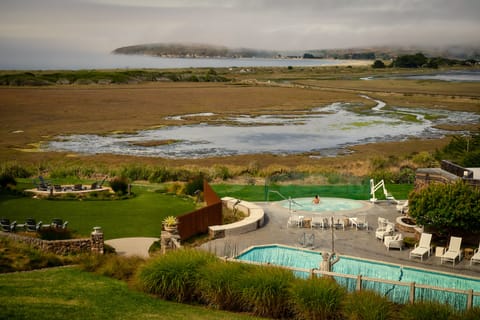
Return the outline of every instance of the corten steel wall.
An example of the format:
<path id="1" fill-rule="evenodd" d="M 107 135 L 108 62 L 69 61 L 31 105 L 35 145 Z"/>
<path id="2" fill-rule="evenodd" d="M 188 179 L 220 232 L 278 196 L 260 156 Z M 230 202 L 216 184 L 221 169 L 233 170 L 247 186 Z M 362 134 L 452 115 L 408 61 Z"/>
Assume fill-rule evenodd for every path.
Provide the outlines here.
<path id="1" fill-rule="evenodd" d="M 212 225 L 222 225 L 222 201 L 205 180 L 204 182 L 204 196 L 207 206 L 198 210 L 177 217 L 179 221 L 178 230 L 181 240 L 185 240 L 195 235 L 203 233 L 208 233 L 208 227 Z"/>

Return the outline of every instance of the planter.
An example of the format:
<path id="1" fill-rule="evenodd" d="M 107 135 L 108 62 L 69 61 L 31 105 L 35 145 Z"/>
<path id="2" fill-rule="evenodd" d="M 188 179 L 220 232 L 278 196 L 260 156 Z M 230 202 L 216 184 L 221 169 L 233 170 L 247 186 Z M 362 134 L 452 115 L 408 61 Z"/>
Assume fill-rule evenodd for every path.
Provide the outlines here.
<path id="1" fill-rule="evenodd" d="M 168 232 L 173 232 L 177 231 L 177 226 L 164 226 L 164 230 Z"/>

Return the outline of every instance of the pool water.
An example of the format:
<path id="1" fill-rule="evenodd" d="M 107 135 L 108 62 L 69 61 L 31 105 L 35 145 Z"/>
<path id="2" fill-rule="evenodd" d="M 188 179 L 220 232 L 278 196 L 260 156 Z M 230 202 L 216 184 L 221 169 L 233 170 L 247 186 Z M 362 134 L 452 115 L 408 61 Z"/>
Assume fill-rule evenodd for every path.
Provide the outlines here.
<path id="1" fill-rule="evenodd" d="M 398 281 L 408 283 L 413 282 L 438 287 L 465 290 L 473 290 L 480 293 L 480 279 L 466 277 L 391 264 L 374 261 L 342 256 L 338 262 L 333 267 L 333 272 L 338 273 Z M 252 247 L 235 258 L 239 260 L 268 263 L 275 265 L 306 269 L 318 268 L 322 259 L 321 253 L 313 251 L 277 245 Z M 433 300 L 450 304 L 460 310 L 465 308 L 467 301 L 467 296 L 463 294 L 452 293 L 439 290 L 433 290 L 417 288 L 415 292 L 415 300 Z M 396 303 L 408 303 L 409 297 L 409 286 L 400 286 L 370 281 L 362 281 L 363 288 L 373 290 L 387 296 Z M 350 291 L 354 291 L 356 287 L 356 279 L 349 279 L 341 277 L 335 277 L 336 281 Z M 480 306 L 480 297 L 474 296 L 473 306 Z M 299 277 L 308 277 L 307 273 L 295 272 Z"/>
<path id="2" fill-rule="evenodd" d="M 340 198 L 321 197 L 319 205 L 312 203 L 313 197 L 310 198 L 293 198 L 295 199 L 281 201 L 279 204 L 283 207 L 289 209 L 297 211 L 324 212 L 328 212 L 347 211 L 361 209 L 367 205 L 364 202 L 355 200 Z"/>

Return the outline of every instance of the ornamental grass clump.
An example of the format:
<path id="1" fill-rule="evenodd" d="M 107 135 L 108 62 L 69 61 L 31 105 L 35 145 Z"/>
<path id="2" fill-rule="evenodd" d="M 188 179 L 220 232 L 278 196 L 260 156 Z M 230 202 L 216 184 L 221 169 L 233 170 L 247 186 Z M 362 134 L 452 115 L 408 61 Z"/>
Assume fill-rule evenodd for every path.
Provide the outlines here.
<path id="1" fill-rule="evenodd" d="M 358 320 L 384 320 L 391 319 L 393 316 L 392 304 L 387 297 L 384 297 L 373 291 L 366 290 L 364 291 L 357 291 L 349 294 L 345 302 L 344 311 L 345 319 Z"/>
<path id="2" fill-rule="evenodd" d="M 346 291 L 336 283 L 333 279 L 327 278 L 313 278 L 308 280 L 298 279 L 292 284 L 291 294 L 294 311 L 298 319 L 311 319 L 315 320 L 332 319 L 340 319 L 342 302 L 346 296 Z"/>
<path id="3" fill-rule="evenodd" d="M 141 267 L 137 275 L 137 280 L 139 285 L 145 292 L 157 295 L 164 299 L 180 302 L 194 302 L 199 296 L 197 285 L 201 268 L 207 264 L 217 259 L 213 254 L 199 250 L 189 249 L 170 251 L 164 255 L 158 256 L 149 261 Z"/>
<path id="4" fill-rule="evenodd" d="M 242 311 L 242 292 L 240 284 L 240 280 L 242 276 L 246 276 L 256 270 L 255 266 L 242 263 L 230 262 L 226 262 L 219 260 L 208 264 L 202 268 L 198 283 L 198 287 L 201 294 L 201 298 L 204 303 L 213 308 L 232 311 Z"/>
<path id="5" fill-rule="evenodd" d="M 433 319 L 437 320 L 462 319 L 454 311 L 452 307 L 447 304 L 436 302 L 420 302 L 418 303 L 405 305 L 400 312 L 400 319 L 405 320 L 429 320 Z"/>
<path id="6" fill-rule="evenodd" d="M 239 285 L 242 291 L 242 299 L 244 311 L 251 312 L 258 316 L 276 318 L 286 318 L 291 316 L 290 297 L 289 292 L 291 284 L 295 278 L 291 271 L 277 267 L 263 266 L 256 266 L 252 272 L 242 274 L 239 278 Z"/>

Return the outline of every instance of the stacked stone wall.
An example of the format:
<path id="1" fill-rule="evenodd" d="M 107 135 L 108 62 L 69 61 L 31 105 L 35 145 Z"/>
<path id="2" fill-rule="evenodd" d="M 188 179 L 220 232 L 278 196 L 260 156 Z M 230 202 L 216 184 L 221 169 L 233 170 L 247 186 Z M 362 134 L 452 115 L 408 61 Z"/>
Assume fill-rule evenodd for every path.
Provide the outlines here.
<path id="1" fill-rule="evenodd" d="M 37 238 L 16 234 L 14 233 L 0 232 L 0 236 L 7 237 L 14 241 L 28 244 L 29 245 L 44 252 L 55 253 L 53 254 L 62 255 L 85 253 L 92 252 L 103 253 L 103 233 L 101 237 L 91 238 L 60 240 L 44 240 Z"/>

